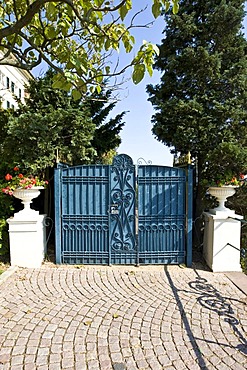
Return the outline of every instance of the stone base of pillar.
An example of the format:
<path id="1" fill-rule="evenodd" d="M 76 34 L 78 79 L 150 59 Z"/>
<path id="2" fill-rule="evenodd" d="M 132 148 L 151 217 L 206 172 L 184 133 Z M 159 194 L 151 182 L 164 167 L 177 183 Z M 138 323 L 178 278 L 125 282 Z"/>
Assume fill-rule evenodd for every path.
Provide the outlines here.
<path id="1" fill-rule="evenodd" d="M 8 219 L 7 221 L 9 225 L 10 254 L 10 259 L 11 265 L 15 266 L 31 268 L 37 268 L 41 267 L 43 261 L 45 256 L 46 250 L 45 251 L 46 239 L 44 221 L 45 215 L 39 215 L 37 211 L 34 213 L 30 213 L 29 217 L 22 212 L 22 217 L 20 217 L 21 213 L 17 214 L 13 217 Z"/>
<path id="2" fill-rule="evenodd" d="M 216 212 L 216 214 L 212 214 L 211 212 L 204 212 L 205 221 L 205 225 L 203 247 L 203 255 L 207 264 L 213 272 L 242 271 L 240 263 L 240 246 L 241 226 L 241 222 L 233 218 L 241 220 L 244 216 L 236 215 L 234 211 L 230 213 L 224 212 Z"/>

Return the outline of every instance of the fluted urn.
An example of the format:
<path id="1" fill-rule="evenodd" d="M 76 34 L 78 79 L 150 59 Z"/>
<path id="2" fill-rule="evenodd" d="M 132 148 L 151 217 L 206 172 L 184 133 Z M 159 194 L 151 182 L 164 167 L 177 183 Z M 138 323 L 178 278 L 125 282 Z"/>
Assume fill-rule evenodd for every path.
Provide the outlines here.
<path id="1" fill-rule="evenodd" d="M 234 195 L 236 191 L 237 186 L 236 186 L 226 185 L 228 186 L 214 187 L 209 187 L 208 190 L 209 193 L 216 198 L 219 203 L 219 204 L 215 209 L 214 207 L 214 211 L 229 212 L 230 210 L 229 208 L 225 206 L 225 203 L 228 197 L 230 197 Z"/>
<path id="2" fill-rule="evenodd" d="M 19 189 L 15 189 L 13 192 L 14 197 L 15 197 L 21 200 L 23 205 L 24 205 L 24 209 L 17 213 L 23 215 L 33 213 L 39 213 L 31 208 L 30 206 L 31 204 L 33 199 L 37 198 L 40 194 L 40 190 L 45 188 L 41 186 L 34 186 L 34 187 L 26 189 L 21 188 Z"/>

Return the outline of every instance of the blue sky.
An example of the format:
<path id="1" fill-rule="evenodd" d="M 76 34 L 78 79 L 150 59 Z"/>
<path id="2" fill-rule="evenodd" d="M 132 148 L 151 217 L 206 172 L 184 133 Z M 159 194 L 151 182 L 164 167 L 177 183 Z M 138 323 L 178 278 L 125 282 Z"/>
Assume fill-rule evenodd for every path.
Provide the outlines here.
<path id="1" fill-rule="evenodd" d="M 152 77 L 146 76 L 141 83 L 135 85 L 130 81 L 120 88 L 125 89 L 119 91 L 120 98 L 111 114 L 113 117 L 124 111 L 128 111 L 124 117 L 125 125 L 121 133 L 122 143 L 118 149 L 118 153 L 124 153 L 130 155 L 136 164 L 139 157 L 147 161 L 151 161 L 155 165 L 163 165 L 172 166 L 173 161 L 173 157 L 170 153 L 170 149 L 155 139 L 151 132 L 152 126 L 151 121 L 151 117 L 154 113 L 151 103 L 147 102 L 148 96 L 146 92 L 146 84 L 156 84 L 160 82 L 160 74 L 155 70 Z M 162 39 L 162 32 L 165 27 L 165 23 L 163 17 L 158 17 L 151 28 L 138 28 L 130 32 L 136 37 L 136 46 L 132 53 L 126 55 L 124 51 L 120 51 L 119 56 L 121 65 L 124 66 L 129 63 L 136 51 L 142 43 L 142 40 L 146 40 L 156 44 L 160 44 Z M 140 11 L 140 5 L 144 9 L 147 5 L 147 9 L 136 18 L 135 23 L 144 25 L 154 20 L 151 11 L 151 0 L 133 0 L 133 7 L 132 16 L 135 12 Z M 34 72 L 36 76 L 44 73 L 46 67 L 39 66 Z M 126 80 L 132 75 L 129 69 L 125 75 Z M 245 33 L 247 36 L 247 16 L 244 23 L 245 29 Z"/>
<path id="2" fill-rule="evenodd" d="M 115 115 L 120 112 L 125 111 L 129 111 L 124 118 L 126 123 L 121 134 L 122 143 L 118 149 L 118 153 L 124 153 L 130 155 L 134 161 L 134 163 L 137 163 L 138 158 L 143 158 L 147 161 L 149 160 L 156 165 L 163 165 L 172 166 L 173 158 L 170 153 L 170 149 L 165 146 L 154 138 L 151 131 L 152 127 L 151 121 L 151 117 L 154 112 L 151 103 L 147 102 L 148 97 L 146 90 L 146 84 L 157 84 L 160 80 L 160 74 L 155 70 L 151 79 L 148 75 L 139 85 L 134 85 L 131 81 L 125 84 L 126 90 L 121 93 L 122 100 L 118 103 L 112 114 Z M 162 37 L 162 32 L 165 26 L 164 21 L 161 16 L 155 22 L 151 29 L 137 29 L 134 33 L 139 46 L 143 39 L 144 39 L 154 43 L 160 44 Z M 150 19 L 151 19 L 151 14 L 150 9 L 147 9 L 145 13 L 138 18 L 144 23 Z M 245 34 L 247 34 L 247 16 L 244 23 L 245 29 Z M 143 0 L 143 4 L 150 3 L 150 0 Z M 120 53 L 120 58 L 125 60 L 125 56 Z M 130 71 L 126 74 L 126 78 L 130 76 Z"/>

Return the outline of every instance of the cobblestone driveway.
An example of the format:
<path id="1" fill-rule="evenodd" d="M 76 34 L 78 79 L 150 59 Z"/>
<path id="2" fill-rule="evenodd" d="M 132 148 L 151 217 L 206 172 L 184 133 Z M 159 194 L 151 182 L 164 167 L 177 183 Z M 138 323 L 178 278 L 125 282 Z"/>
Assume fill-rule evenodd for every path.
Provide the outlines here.
<path id="1" fill-rule="evenodd" d="M 214 274 L 205 270 L 181 268 L 177 266 L 129 267 L 99 267 L 56 267 L 45 264 L 41 269 L 19 269 L 0 285 L 0 369 L 22 370 L 41 369 L 57 370 L 61 369 L 92 370 L 134 370 L 139 369 L 166 370 L 201 369 L 238 370 L 247 368 L 247 315 L 246 296 L 233 285 L 224 274 Z"/>

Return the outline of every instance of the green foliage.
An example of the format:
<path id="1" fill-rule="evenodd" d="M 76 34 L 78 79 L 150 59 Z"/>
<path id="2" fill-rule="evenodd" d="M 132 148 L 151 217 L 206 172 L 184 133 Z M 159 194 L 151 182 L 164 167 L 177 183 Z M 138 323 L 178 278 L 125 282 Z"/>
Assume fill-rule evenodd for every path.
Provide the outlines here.
<path id="1" fill-rule="evenodd" d="M 79 111 L 70 106 L 57 108 L 55 111 L 51 104 L 46 106 L 46 111 L 42 108 L 38 111 L 28 111 L 28 107 L 22 109 L 18 116 L 12 116 L 9 120 L 8 134 L 3 143 L 3 147 L 4 155 L 10 158 L 12 162 L 16 163 L 22 168 L 29 169 L 32 173 L 36 173 L 54 165 L 58 152 L 60 159 L 72 163 L 83 162 L 89 162 L 95 153 L 91 145 L 91 141 L 94 133 L 94 126 L 87 112 L 83 109 Z"/>
<path id="2" fill-rule="evenodd" d="M 114 157 L 117 155 L 117 151 L 114 149 L 112 149 L 109 151 L 101 157 L 101 162 L 102 164 L 106 164 L 111 165 L 113 162 Z"/>
<path id="3" fill-rule="evenodd" d="M 151 45 L 145 41 L 143 41 L 143 44 L 134 60 L 134 70 L 132 75 L 133 83 L 138 84 L 144 77 L 146 69 L 151 77 L 153 73 L 153 71 L 152 66 L 154 62 L 154 50 L 156 55 L 160 54 L 159 53 L 159 49 L 155 45 Z"/>
<path id="4" fill-rule="evenodd" d="M 17 163 L 20 168 L 39 176 L 48 167 L 52 167 L 57 159 L 71 164 L 90 163 L 100 160 L 110 151 L 118 147 L 121 141 L 119 135 L 123 125 L 122 120 L 124 112 L 109 120 L 106 119 L 116 103 L 107 103 L 111 96 L 111 91 L 103 91 L 99 94 L 88 95 L 84 100 L 74 100 L 69 93 L 61 90 L 56 90 L 52 87 L 54 72 L 49 70 L 44 77 L 31 81 L 27 90 L 29 95 L 25 105 L 20 104 L 19 109 L 11 112 L 2 110 L 0 116 L 0 135 L 1 139 L 0 156 L 2 163 L 7 162 L 9 168 L 13 168 Z"/>
<path id="5" fill-rule="evenodd" d="M 7 219 L 13 214 L 14 207 L 13 206 L 13 198 L 9 196 L 7 196 L 1 192 L 0 193 L 0 255 L 4 255 L 8 254 L 9 250 L 9 240 Z M 4 173 L 0 168 L 0 175 L 2 179 L 4 177 Z M 0 187 L 2 187 L 2 181 L 0 181 Z"/>
<path id="6" fill-rule="evenodd" d="M 112 158 L 111 151 L 116 152 L 116 148 L 118 148 L 121 142 L 121 139 L 119 135 L 124 125 L 122 121 L 125 114 L 125 111 L 115 117 L 110 119 L 107 122 L 107 118 L 109 114 L 115 106 L 117 104 L 115 102 L 107 103 L 111 98 L 111 91 L 106 91 L 102 90 L 100 94 L 95 94 L 88 96 L 87 103 L 89 107 L 92 120 L 96 128 L 94 133 L 94 137 L 92 141 L 92 145 L 96 152 L 96 156 L 94 160 L 103 162 L 106 161 L 106 158 Z"/>
<path id="7" fill-rule="evenodd" d="M 207 153 L 205 157 L 206 163 L 203 169 L 202 176 L 205 182 L 217 184 L 218 181 L 230 181 L 234 177 L 239 178 L 241 173 L 246 173 L 247 169 L 246 161 L 247 155 L 247 146 L 243 146 L 239 143 L 226 142 L 222 142 L 213 149 Z"/>
<path id="8" fill-rule="evenodd" d="M 241 247 L 240 260 L 242 269 L 245 274 L 247 274 L 247 183 L 243 183 L 245 184 L 237 189 L 236 188 L 236 193 L 234 197 L 228 198 L 227 202 L 227 206 L 231 209 L 234 209 L 236 212 L 236 214 L 241 214 L 244 218 L 242 223 L 241 221 Z"/>
<path id="9" fill-rule="evenodd" d="M 156 110 L 156 114 L 152 118 L 154 134 L 158 140 L 173 148 L 173 152 L 184 154 L 189 152 L 196 161 L 199 181 L 197 201 L 198 215 L 202 211 L 200 201 L 203 195 L 203 190 L 199 188 L 203 179 L 209 180 L 230 171 L 237 175 L 241 172 L 247 172 L 247 141 L 247 113 L 246 109 L 247 99 L 246 81 L 247 75 L 247 61 L 246 56 L 247 42 L 241 31 L 242 22 L 244 18 L 244 0 L 225 1 L 201 0 L 190 2 L 183 0 L 180 4 L 180 11 L 177 15 L 170 14 L 164 15 L 167 23 L 159 55 L 156 59 L 155 67 L 162 72 L 161 84 L 154 86 L 148 86 L 150 100 Z"/>
<path id="10" fill-rule="evenodd" d="M 43 175 L 47 167 L 53 167 L 57 159 L 71 164 L 94 163 L 97 159 L 106 164 L 111 163 L 116 149 L 120 143 L 119 133 L 123 126 L 122 119 L 124 112 L 107 121 L 107 116 L 114 107 L 116 103 L 107 103 L 111 96 L 111 92 L 102 90 L 100 94 L 95 93 L 83 100 L 74 100 L 69 93 L 61 90 L 56 90 L 52 87 L 54 72 L 48 71 L 44 77 L 31 81 L 30 85 L 27 90 L 29 94 L 25 105 L 20 104 L 19 109 L 15 111 L 0 109 L 0 188 L 4 188 L 5 184 L 4 176 L 17 164 L 21 169 L 36 175 Z M 0 192 L 0 253 L 5 254 L 8 250 L 8 235 L 6 219 L 13 213 L 13 198 Z"/>
<path id="11" fill-rule="evenodd" d="M 243 272 L 247 275 L 247 234 L 245 229 L 245 232 L 242 231 L 241 238 L 241 256 L 240 261 L 241 267 Z"/>
<path id="12" fill-rule="evenodd" d="M 52 0 L 9 0 L 1 2 L 0 15 L 0 49 L 4 54 L 3 64 L 7 64 L 17 66 L 23 69 L 30 70 L 38 65 L 43 61 L 58 72 L 54 79 L 54 88 L 60 88 L 68 91 L 74 86 L 72 95 L 76 99 L 80 99 L 81 94 L 85 94 L 88 90 L 92 92 L 96 91 L 100 93 L 105 76 L 117 76 L 128 67 L 135 67 L 135 72 L 133 76 L 135 84 L 143 77 L 146 70 L 151 73 L 153 56 L 155 52 L 155 46 L 150 43 L 148 45 L 148 58 L 142 50 L 137 53 L 140 69 L 136 64 L 135 59 L 121 71 L 112 62 L 112 52 L 119 52 L 121 47 L 127 54 L 131 52 L 136 41 L 130 31 L 135 27 L 134 21 L 135 17 L 132 11 L 132 0 L 113 1 L 99 0 L 76 0 L 70 1 Z M 155 18 L 164 10 L 168 10 L 172 6 L 174 12 L 178 12 L 178 0 L 153 0 L 154 4 L 152 10 Z M 10 52 L 15 58 L 8 57 Z M 129 25 L 126 19 L 129 14 L 129 21 Z"/>

